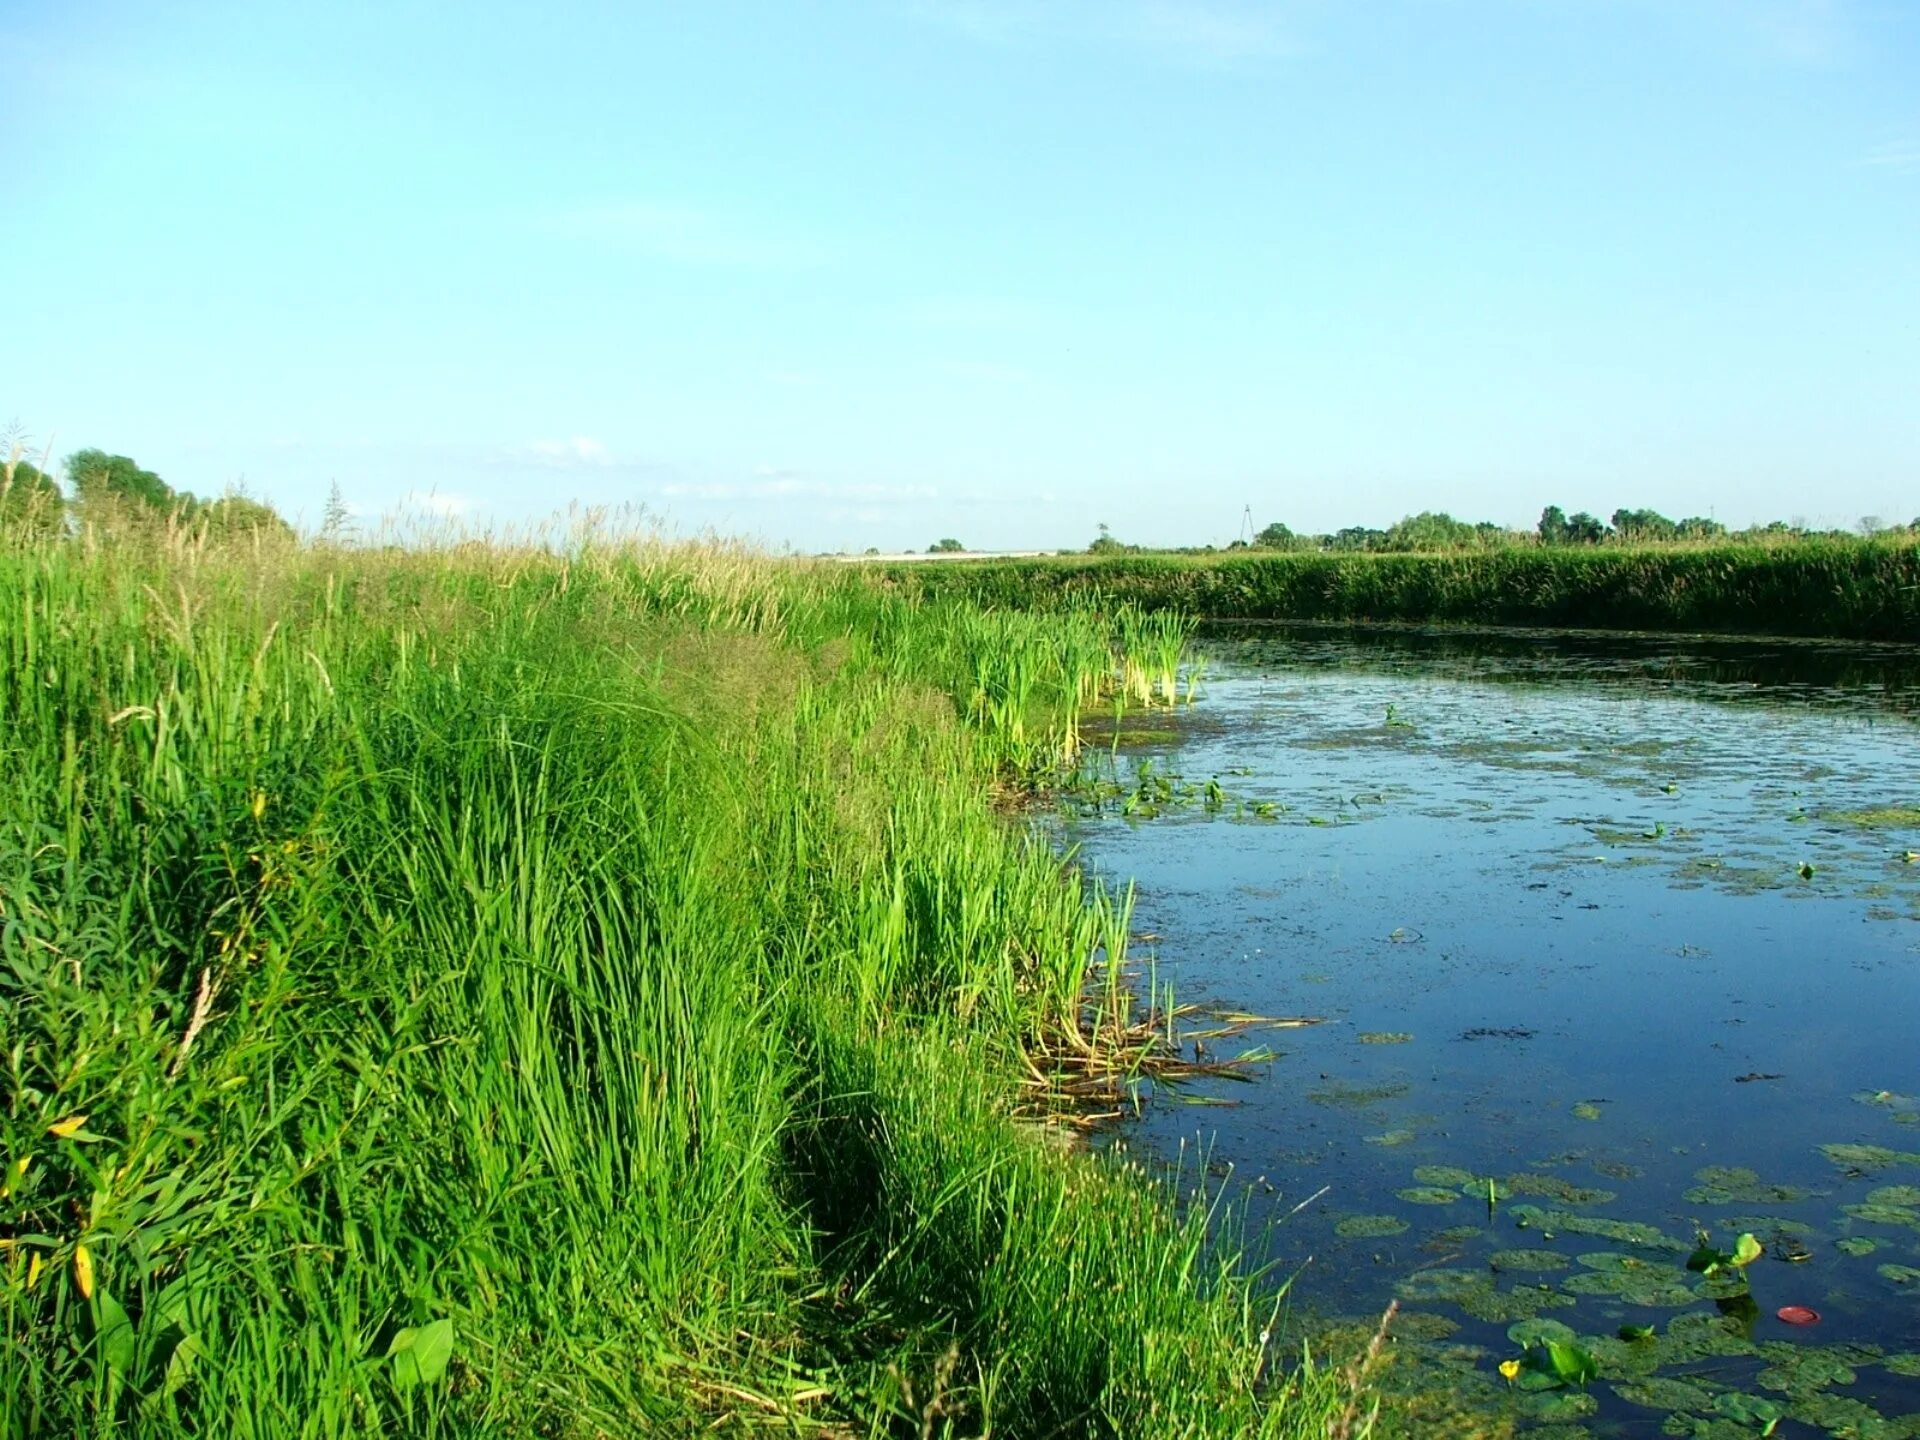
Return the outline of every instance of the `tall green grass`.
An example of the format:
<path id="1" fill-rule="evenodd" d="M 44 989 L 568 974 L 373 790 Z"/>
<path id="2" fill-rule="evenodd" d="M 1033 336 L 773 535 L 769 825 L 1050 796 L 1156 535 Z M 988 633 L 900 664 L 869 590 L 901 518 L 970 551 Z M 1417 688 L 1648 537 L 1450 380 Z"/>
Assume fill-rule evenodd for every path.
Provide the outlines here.
<path id="1" fill-rule="evenodd" d="M 1206 618 L 1434 621 L 1551 627 L 1746 632 L 1894 641 L 1920 640 L 1920 542 L 1900 537 L 1868 540 L 1804 540 L 1785 545 L 1724 543 L 1693 546 L 1561 548 L 1524 547 L 1436 554 L 1307 554 L 1045 559 L 894 567 L 889 579 L 913 592 L 995 606 L 1043 609 L 1086 602 L 1087 596 Z"/>
<path id="2" fill-rule="evenodd" d="M 1125 681 L 1109 620 L 988 613 L 707 548 L 462 546 L 430 552 L 221 547 L 165 536 L 0 542 L 0 1431 L 8 1435 L 597 1436 L 763 1430 L 838 1435 L 1309 1436 L 1352 1409 L 1352 1378 L 1298 1364 L 1274 1387 L 1271 1282 L 1232 1242 L 1215 1194 L 1181 1190 L 1078 1152 L 1013 1119 L 1045 1055 L 1100 1040 L 1089 972 L 1125 960 L 1116 907 L 992 809 L 1002 779 L 1070 760 L 1074 713 Z"/>

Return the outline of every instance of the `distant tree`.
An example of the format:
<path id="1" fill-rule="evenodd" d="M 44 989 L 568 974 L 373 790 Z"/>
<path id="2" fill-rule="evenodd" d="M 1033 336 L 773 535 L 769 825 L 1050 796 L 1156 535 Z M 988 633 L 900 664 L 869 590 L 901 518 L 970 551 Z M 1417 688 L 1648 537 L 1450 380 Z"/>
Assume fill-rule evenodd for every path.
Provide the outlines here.
<path id="1" fill-rule="evenodd" d="M 966 547 L 958 539 L 947 537 L 938 540 L 929 546 L 927 553 L 959 553 L 964 552 Z"/>
<path id="2" fill-rule="evenodd" d="M 1564 511 L 1557 505 L 1548 505 L 1542 511 L 1537 531 L 1540 542 L 1545 545 L 1559 545 L 1568 543 L 1568 522 Z"/>
<path id="3" fill-rule="evenodd" d="M 1678 538 L 1691 540 L 1710 539 L 1726 535 L 1726 527 L 1716 520 L 1704 517 L 1693 516 L 1685 518 L 1677 522 L 1675 529 Z"/>
<path id="4" fill-rule="evenodd" d="M 1397 551 L 1431 551 L 1466 548 L 1477 541 L 1475 527 L 1444 512 L 1422 512 L 1399 520 L 1385 534 L 1385 548 Z"/>
<path id="5" fill-rule="evenodd" d="M 1105 555 L 1123 553 L 1129 548 L 1112 535 L 1107 524 L 1103 522 L 1098 525 L 1098 536 L 1089 544 L 1087 553 L 1097 555 Z"/>
<path id="6" fill-rule="evenodd" d="M 1869 537 L 1881 533 L 1888 528 L 1882 518 L 1876 515 L 1861 516 L 1857 523 L 1857 527 L 1861 535 Z"/>
<path id="7" fill-rule="evenodd" d="M 1588 545 L 1598 544 L 1606 538 L 1608 533 L 1606 525 L 1596 517 L 1586 512 L 1576 512 L 1566 520 L 1565 543 Z"/>
<path id="8" fill-rule="evenodd" d="M 1325 537 L 1325 548 L 1337 551 L 1373 551 L 1385 548 L 1388 532 L 1373 528 L 1356 526 L 1344 528 Z"/>
<path id="9" fill-rule="evenodd" d="M 1679 529 L 1673 521 L 1651 509 L 1634 510 L 1622 508 L 1615 511 L 1612 517 L 1612 528 L 1620 539 L 1630 542 L 1653 542 L 1670 540 L 1676 537 Z"/>
<path id="10" fill-rule="evenodd" d="M 1257 548 L 1277 550 L 1288 550 L 1299 548 L 1299 539 L 1286 523 L 1275 522 L 1262 528 L 1254 537 L 1253 543 Z"/>
<path id="11" fill-rule="evenodd" d="M 67 477 L 77 503 L 88 509 L 115 502 L 165 515 L 192 506 L 192 497 L 175 492 L 157 474 L 139 467 L 130 457 L 107 454 L 99 449 L 90 448 L 71 453 L 66 460 Z"/>
<path id="12" fill-rule="evenodd" d="M 35 465 L 19 457 L 16 450 L 0 466 L 0 530 L 46 535 L 57 533 L 64 523 L 65 502 L 59 487 Z"/>
<path id="13" fill-rule="evenodd" d="M 291 538 L 294 530 L 272 507 L 237 490 L 216 501 L 194 506 L 191 519 L 210 534 L 223 537 L 253 535 Z"/>

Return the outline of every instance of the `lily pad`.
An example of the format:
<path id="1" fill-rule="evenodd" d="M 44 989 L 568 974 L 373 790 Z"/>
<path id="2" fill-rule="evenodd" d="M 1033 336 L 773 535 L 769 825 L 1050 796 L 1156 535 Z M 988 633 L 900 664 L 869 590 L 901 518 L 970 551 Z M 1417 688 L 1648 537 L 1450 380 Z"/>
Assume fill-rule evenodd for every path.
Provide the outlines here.
<path id="1" fill-rule="evenodd" d="M 1868 1237 L 1846 1237 L 1835 1242 L 1835 1248 L 1849 1256 L 1860 1257 L 1872 1253 L 1880 1247 L 1879 1241 Z"/>
<path id="2" fill-rule="evenodd" d="M 1574 1330 L 1562 1322 L 1548 1318 L 1536 1318 L 1517 1322 L 1507 1328 L 1507 1337 L 1513 1344 L 1526 1348 L 1556 1340 L 1565 1343 L 1575 1342 L 1578 1337 Z"/>
<path id="3" fill-rule="evenodd" d="M 1920 1227 L 1920 1210 L 1897 1206 L 1881 1205 L 1868 1202 L 1841 1206 L 1842 1213 L 1869 1223 L 1898 1226 Z"/>
<path id="4" fill-rule="evenodd" d="M 1906 1185 L 1892 1185 L 1875 1188 L 1867 1194 L 1866 1201 L 1872 1204 L 1908 1208 L 1920 1208 L 1920 1186 Z"/>
<path id="5" fill-rule="evenodd" d="M 1569 1269 L 1572 1262 L 1559 1252 L 1542 1249 L 1506 1249 L 1492 1253 L 1488 1262 L 1492 1269 L 1503 1272 L 1549 1272 Z"/>
<path id="6" fill-rule="evenodd" d="M 1379 1238 L 1404 1233 L 1409 1227 L 1407 1222 L 1391 1215 L 1353 1215 L 1342 1219 L 1334 1226 L 1336 1234 L 1344 1238 Z"/>
<path id="7" fill-rule="evenodd" d="M 1397 1341 L 1433 1342 L 1447 1339 L 1459 1331 L 1458 1323 L 1447 1317 L 1432 1313 L 1402 1309 L 1396 1313 L 1391 1324 L 1391 1333 Z"/>
<path id="8" fill-rule="evenodd" d="M 1475 1183 L 1477 1179 L 1472 1172 L 1458 1167 L 1439 1165 L 1424 1165 L 1414 1169 L 1412 1178 L 1424 1185 L 1454 1189 Z"/>
<path id="9" fill-rule="evenodd" d="M 1447 1205 L 1455 1203 L 1461 1198 L 1457 1191 L 1437 1186 L 1414 1186 L 1401 1189 L 1395 1192 L 1397 1197 L 1410 1204 L 1429 1205 Z"/>
<path id="10" fill-rule="evenodd" d="M 1517 1285 L 1506 1289 L 1488 1288 L 1470 1293 L 1456 1302 L 1464 1313 L 1490 1324 L 1506 1324 L 1517 1320 L 1535 1317 L 1548 1310 L 1566 1308 L 1575 1304 L 1574 1299 L 1546 1286 Z"/>
<path id="11" fill-rule="evenodd" d="M 1414 1272 L 1400 1281 L 1395 1292 L 1403 1300 L 1419 1303 L 1437 1301 L 1457 1303 L 1468 1296 L 1493 1289 L 1493 1282 L 1485 1272 L 1478 1269 L 1450 1268 L 1435 1268 Z"/>
<path id="12" fill-rule="evenodd" d="M 1904 1352 L 1885 1357 L 1883 1364 L 1888 1371 L 1894 1374 L 1909 1377 L 1920 1377 L 1920 1352 Z"/>
<path id="13" fill-rule="evenodd" d="M 1545 1422 L 1562 1422 L 1583 1418 L 1597 1413 L 1600 1404 L 1593 1395 L 1578 1391 L 1561 1391 L 1524 1395 L 1519 1398 L 1518 1407 L 1522 1413 L 1533 1419 Z"/>
<path id="14" fill-rule="evenodd" d="M 1824 1347 L 1772 1342 L 1761 1346 L 1761 1353 L 1771 1362 L 1757 1374 L 1756 1381 L 1762 1388 L 1785 1392 L 1795 1397 L 1833 1385 L 1853 1385 L 1857 1379 L 1857 1372 L 1848 1361 L 1852 1356 L 1836 1356 Z"/>
<path id="15" fill-rule="evenodd" d="M 1744 1167 L 1707 1166 L 1695 1172 L 1695 1178 L 1699 1183 L 1685 1192 L 1685 1198 L 1694 1204 L 1725 1205 L 1740 1203 L 1763 1204 L 1791 1204 L 1803 1201 L 1808 1193 L 1802 1188 L 1765 1182 L 1752 1170 Z"/>
<path id="16" fill-rule="evenodd" d="M 1865 1144 L 1837 1143 L 1819 1146 L 1821 1151 L 1831 1163 L 1848 1172 L 1869 1174 L 1897 1166 L 1920 1165 L 1920 1154 L 1898 1151 L 1885 1147 Z"/>
<path id="17" fill-rule="evenodd" d="M 1392 1148 L 1410 1143 L 1417 1138 L 1417 1133 L 1411 1129 L 1400 1128 L 1389 1130 L 1380 1134 L 1362 1137 L 1366 1143 L 1386 1148 Z"/>
<path id="18" fill-rule="evenodd" d="M 1913 1267 L 1895 1264 L 1884 1264 L 1876 1268 L 1878 1274 L 1897 1285 L 1904 1287 L 1914 1286 L 1920 1283 L 1920 1270 Z"/>
<path id="19" fill-rule="evenodd" d="M 1701 1298 L 1693 1286 L 1679 1279 L 1656 1275 L 1638 1275 L 1624 1271 L 1586 1271 L 1567 1277 L 1561 1287 L 1571 1294 L 1586 1296 L 1609 1296 L 1635 1306 L 1653 1308 L 1676 1308 L 1693 1304 Z"/>
<path id="20" fill-rule="evenodd" d="M 1613 1385 L 1614 1394 L 1629 1404 L 1662 1411 L 1707 1410 L 1714 1406 L 1714 1396 L 1709 1391 L 1685 1381 L 1671 1378 L 1649 1377 Z"/>
<path id="21" fill-rule="evenodd" d="M 1735 1420 L 1763 1426 L 1777 1422 L 1786 1412 L 1777 1402 L 1762 1397 L 1736 1392 L 1723 1392 L 1714 1399 L 1713 1410 Z"/>
<path id="22" fill-rule="evenodd" d="M 1577 1186 L 1556 1175 L 1533 1172 L 1521 1172 L 1507 1176 L 1504 1185 L 1512 1195 L 1537 1197 L 1577 1206 L 1608 1204 L 1617 1198 L 1616 1193 L 1599 1188 Z"/>
<path id="23" fill-rule="evenodd" d="M 1412 1034 L 1401 1032 L 1361 1032 L 1356 1037 L 1359 1043 L 1373 1045 L 1395 1045 L 1408 1043 L 1414 1038 Z"/>
<path id="24" fill-rule="evenodd" d="M 1589 1121 L 1597 1121 L 1602 1118 L 1602 1112 L 1599 1106 L 1593 1102 L 1583 1101 L 1572 1106 L 1570 1113 L 1576 1118 Z"/>
<path id="25" fill-rule="evenodd" d="M 1667 1236 L 1656 1227 L 1644 1223 L 1584 1215 L 1564 1210 L 1551 1210 L 1523 1202 L 1512 1207 L 1508 1213 L 1522 1229 L 1533 1229 L 1548 1234 L 1563 1233 L 1588 1236 L 1654 1249 L 1684 1253 L 1692 1247 Z"/>

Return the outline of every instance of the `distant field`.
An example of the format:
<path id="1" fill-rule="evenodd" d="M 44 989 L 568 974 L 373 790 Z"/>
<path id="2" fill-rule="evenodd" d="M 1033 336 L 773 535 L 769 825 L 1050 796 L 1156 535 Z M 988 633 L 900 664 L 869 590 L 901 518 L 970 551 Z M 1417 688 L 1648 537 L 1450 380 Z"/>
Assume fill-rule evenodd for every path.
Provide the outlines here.
<path id="1" fill-rule="evenodd" d="M 1069 556 L 886 568 L 895 582 L 929 595 L 961 595 L 984 604 L 1041 609 L 1069 604 L 1094 594 L 1208 618 L 1447 622 L 1550 627 L 1742 632 L 1891 641 L 1920 641 L 1920 541 L 1905 537 L 1867 540 L 1812 539 L 1777 545 L 1738 543 L 1646 547 L 1519 547 L 1423 554 L 1230 553 L 1206 556 L 1140 554 L 1111 557 Z"/>

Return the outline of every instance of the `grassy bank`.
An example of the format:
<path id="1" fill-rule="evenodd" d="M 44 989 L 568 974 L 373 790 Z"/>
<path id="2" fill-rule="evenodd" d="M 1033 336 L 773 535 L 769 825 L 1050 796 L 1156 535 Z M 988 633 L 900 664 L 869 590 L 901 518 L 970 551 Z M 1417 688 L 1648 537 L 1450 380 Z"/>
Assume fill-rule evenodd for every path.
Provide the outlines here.
<path id="1" fill-rule="evenodd" d="M 1005 616 L 710 550 L 457 548 L 436 553 L 210 548 L 163 537 L 0 544 L 0 1258 L 0 1396 L 5 1434 L 555 1436 L 760 1432 L 843 1435 L 1319 1436 L 1353 1401 L 1342 1377 L 1297 1366 L 1264 1336 L 1272 1304 L 1198 1196 L 1076 1152 L 1023 1121 L 1073 1077 L 1140 1062 L 1140 1018 L 1124 989 L 1097 983 L 1122 962 L 1128 915 L 992 810 L 995 792 L 1070 750 L 1073 712 L 1126 680 L 1110 625 L 1089 615 Z M 1133 616 L 1139 683 L 1153 625 Z"/>
<path id="2" fill-rule="evenodd" d="M 1920 640 L 1920 546 L 1909 538 L 1883 540 L 1806 540 L 1780 545 L 1741 544 L 1649 547 L 1525 547 L 1432 554 L 1232 554 L 1215 557 L 1133 556 L 1109 559 L 1073 558 L 894 567 L 889 576 L 917 593 L 966 598 L 982 604 L 1036 608 L 1070 605 L 1094 592 L 1150 609 L 1168 607 L 1205 618 L 1431 621 L 1550 627 L 1746 632 L 1903 641 Z"/>

